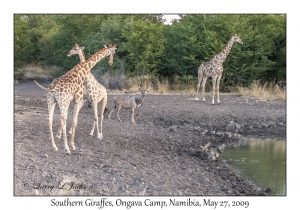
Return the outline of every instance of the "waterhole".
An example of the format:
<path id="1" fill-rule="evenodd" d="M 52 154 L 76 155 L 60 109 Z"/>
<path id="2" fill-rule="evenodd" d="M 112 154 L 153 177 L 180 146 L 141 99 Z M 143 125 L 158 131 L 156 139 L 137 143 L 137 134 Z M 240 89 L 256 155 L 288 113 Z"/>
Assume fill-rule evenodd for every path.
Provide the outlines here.
<path id="1" fill-rule="evenodd" d="M 241 177 L 246 178 L 251 180 L 259 187 L 271 190 L 269 195 L 286 195 L 286 141 L 281 139 L 249 139 L 248 144 L 240 146 L 228 148 L 220 155 L 224 159 L 236 169 L 241 172 Z"/>

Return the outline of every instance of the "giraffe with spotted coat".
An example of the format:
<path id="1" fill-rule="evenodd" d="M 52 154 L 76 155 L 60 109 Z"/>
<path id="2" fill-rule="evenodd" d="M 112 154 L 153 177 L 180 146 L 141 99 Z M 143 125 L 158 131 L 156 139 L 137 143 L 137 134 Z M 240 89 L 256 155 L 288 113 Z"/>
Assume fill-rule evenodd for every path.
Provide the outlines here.
<path id="1" fill-rule="evenodd" d="M 49 122 L 50 134 L 52 146 L 55 150 L 58 150 L 54 140 L 52 128 L 54 109 L 57 102 L 60 110 L 60 126 L 62 130 L 64 138 L 64 146 L 68 154 L 70 154 L 70 152 L 67 140 L 66 127 L 66 123 L 69 105 L 71 101 L 75 101 L 74 109 L 72 131 L 70 145 L 73 150 L 77 149 L 74 144 L 75 131 L 77 126 L 78 120 L 78 114 L 80 109 L 83 103 L 84 85 L 85 77 L 96 64 L 105 57 L 109 57 L 108 63 L 111 65 L 113 64 L 113 57 L 115 53 L 116 48 L 116 44 L 112 46 L 110 43 L 109 47 L 105 47 L 90 57 L 87 61 L 79 63 L 73 68 L 57 79 L 47 88 L 43 87 L 35 81 L 34 82 L 40 87 L 48 92 L 47 97 L 48 108 L 49 116 Z"/>
<path id="2" fill-rule="evenodd" d="M 208 78 L 211 77 L 213 82 L 212 89 L 212 94 L 213 92 L 212 99 L 212 105 L 214 105 L 214 101 L 215 89 L 217 93 L 217 100 L 218 104 L 220 104 L 219 95 L 219 86 L 223 71 L 223 67 L 222 65 L 225 60 L 230 52 L 231 49 L 234 43 L 235 42 L 239 42 L 237 43 L 243 44 L 243 43 L 240 37 L 236 34 L 235 35 L 231 37 L 227 43 L 222 51 L 213 57 L 210 61 L 204 62 L 202 63 L 198 69 L 198 80 L 196 100 L 200 100 L 198 98 L 198 93 L 201 81 L 202 81 L 201 88 L 202 86 L 202 94 L 203 98 L 202 99 L 204 103 L 205 101 L 205 85 Z M 217 86 L 216 84 L 217 81 Z"/>
<path id="3" fill-rule="evenodd" d="M 102 129 L 103 119 L 103 115 L 106 108 L 107 100 L 107 91 L 105 87 L 97 81 L 93 74 L 90 72 L 85 76 L 84 86 L 83 88 L 84 92 L 83 101 L 88 100 L 91 104 L 94 111 L 94 123 L 89 135 L 93 136 L 95 126 L 96 124 L 97 130 L 97 140 L 101 140 L 103 137 Z M 84 47 L 80 47 L 78 44 L 74 44 L 76 45 L 71 49 L 67 55 L 69 57 L 73 55 L 78 54 L 80 61 L 81 62 L 85 62 L 86 60 L 83 49 L 84 49 Z M 99 133 L 98 118 L 98 111 L 97 104 L 100 102 L 101 111 L 100 116 L 100 131 Z M 61 132 L 61 130 L 60 130 L 57 137 L 60 138 Z M 68 133 L 72 135 L 72 127 Z"/>

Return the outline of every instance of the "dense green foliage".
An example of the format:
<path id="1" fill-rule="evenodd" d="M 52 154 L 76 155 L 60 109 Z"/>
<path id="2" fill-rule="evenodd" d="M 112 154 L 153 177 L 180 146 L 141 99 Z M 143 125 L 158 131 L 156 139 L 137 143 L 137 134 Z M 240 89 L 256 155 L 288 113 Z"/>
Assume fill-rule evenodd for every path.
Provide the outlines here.
<path id="1" fill-rule="evenodd" d="M 150 75 L 167 77 L 171 79 L 176 75 L 181 77 L 189 75 L 197 77 L 197 70 L 201 63 L 209 60 L 223 49 L 228 40 L 236 33 L 240 36 L 244 44 L 235 43 L 229 55 L 223 65 L 224 71 L 221 83 L 221 88 L 239 85 L 247 86 L 255 80 L 265 81 L 278 83 L 286 81 L 286 16 L 278 14 L 274 15 L 246 15 L 238 14 L 230 15 L 226 14 L 218 15 L 197 15 L 193 14 L 181 15 L 180 21 L 174 21 L 172 25 L 164 25 L 162 15 L 148 15 L 144 14 L 126 15 L 122 14 L 114 15 L 103 14 L 99 15 L 70 15 L 29 15 L 14 15 L 14 62 L 15 72 L 21 69 L 25 63 L 35 63 L 44 66 L 55 66 L 61 68 L 60 75 L 69 70 L 78 63 L 79 58 L 75 56 L 67 57 L 68 51 L 77 43 L 85 47 L 86 59 L 109 43 L 117 43 L 118 50 L 112 67 L 101 61 L 94 67 L 104 71 L 117 71 L 122 68 L 128 76 Z"/>

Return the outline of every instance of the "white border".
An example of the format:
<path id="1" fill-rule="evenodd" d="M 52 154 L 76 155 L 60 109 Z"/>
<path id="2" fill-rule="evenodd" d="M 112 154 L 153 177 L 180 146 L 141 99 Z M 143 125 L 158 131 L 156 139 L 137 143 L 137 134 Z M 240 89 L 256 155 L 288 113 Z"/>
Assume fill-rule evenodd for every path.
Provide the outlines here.
<path id="1" fill-rule="evenodd" d="M 160 1 L 156 0 L 148 1 L 126 1 L 122 0 L 106 1 L 59 1 L 55 0 L 49 1 L 45 1 L 19 0 L 6 2 L 2 0 L 1 7 L 1 42 L 2 46 L 1 57 L 4 57 L 1 70 L 1 112 L 1 140 L 2 150 L 0 159 L 2 168 L 1 172 L 2 184 L 0 187 L 1 206 L 11 208 L 23 209 L 28 207 L 33 210 L 36 209 L 50 209 L 51 197 L 13 197 L 13 72 L 13 14 L 18 13 L 107 13 L 113 14 L 120 13 L 132 14 L 133 13 L 158 13 L 165 14 L 188 13 L 212 13 L 216 14 L 223 13 L 251 13 L 287 13 L 287 70 L 287 98 L 288 102 L 287 111 L 287 176 L 287 197 L 208 197 L 217 201 L 226 200 L 230 201 L 235 200 L 248 200 L 251 204 L 248 209 L 260 209 L 264 208 L 271 209 L 281 209 L 285 207 L 298 207 L 299 168 L 299 156 L 297 156 L 299 148 L 298 127 L 299 110 L 297 97 L 299 96 L 298 78 L 300 70 L 299 67 L 299 57 L 297 49 L 300 47 L 299 42 L 299 13 L 296 1 L 261 1 L 256 0 L 248 1 L 226 1 L 222 0 L 206 1 Z M 145 197 L 127 197 L 123 199 L 145 200 Z M 84 200 L 88 197 L 71 197 L 72 200 Z M 168 200 L 168 197 L 150 197 L 159 201 L 161 199 Z M 120 197 L 111 197 L 111 200 L 115 200 Z M 201 201 L 204 197 L 197 197 Z M 178 197 L 178 199 L 184 199 L 184 197 Z"/>

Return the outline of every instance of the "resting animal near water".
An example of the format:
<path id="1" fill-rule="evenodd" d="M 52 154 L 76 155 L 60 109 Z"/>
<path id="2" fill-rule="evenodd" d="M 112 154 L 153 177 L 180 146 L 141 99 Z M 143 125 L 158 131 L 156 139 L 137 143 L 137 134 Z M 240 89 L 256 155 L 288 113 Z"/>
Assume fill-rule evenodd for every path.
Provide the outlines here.
<path id="1" fill-rule="evenodd" d="M 142 90 L 138 84 L 138 88 L 141 94 L 138 96 L 119 97 L 115 98 L 114 99 L 113 101 L 115 106 L 113 110 L 112 108 L 108 116 L 108 119 L 110 119 L 110 116 L 113 111 L 116 110 L 116 114 L 119 120 L 120 122 L 121 120 L 119 116 L 119 112 L 121 108 L 130 109 L 132 110 L 131 119 L 132 123 L 136 124 L 135 123 L 134 116 L 134 109 L 140 107 L 143 103 L 146 93 L 148 90 L 148 85 L 147 88 L 144 90 Z"/>

